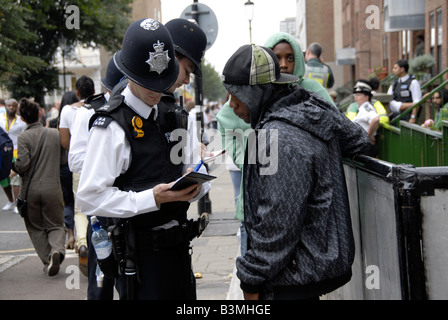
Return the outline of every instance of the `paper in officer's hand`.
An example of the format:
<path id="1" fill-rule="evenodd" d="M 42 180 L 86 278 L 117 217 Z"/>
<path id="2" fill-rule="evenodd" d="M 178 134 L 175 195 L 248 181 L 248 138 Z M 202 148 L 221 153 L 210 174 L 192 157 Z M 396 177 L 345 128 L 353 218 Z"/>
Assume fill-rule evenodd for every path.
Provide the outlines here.
<path id="1" fill-rule="evenodd" d="M 204 174 L 197 172 L 191 172 L 187 174 L 176 180 L 170 188 L 170 190 L 176 191 L 185 189 L 186 188 L 192 185 L 196 184 L 201 185 L 206 182 L 210 181 L 216 178 L 215 176 L 207 175 L 209 174 Z"/>

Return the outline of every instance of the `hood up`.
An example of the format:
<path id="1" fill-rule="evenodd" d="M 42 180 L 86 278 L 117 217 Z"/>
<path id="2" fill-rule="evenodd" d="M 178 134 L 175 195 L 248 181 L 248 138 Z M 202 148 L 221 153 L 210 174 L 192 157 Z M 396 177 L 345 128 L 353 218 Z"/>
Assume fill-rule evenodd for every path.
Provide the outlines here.
<path id="1" fill-rule="evenodd" d="M 291 48 L 293 49 L 294 55 L 295 64 L 293 74 L 298 77 L 301 81 L 306 71 L 304 55 L 301 48 L 297 40 L 289 34 L 282 32 L 278 32 L 271 36 L 266 42 L 264 46 L 273 49 L 279 42 L 285 41 L 290 44 Z"/>
<path id="2" fill-rule="evenodd" d="M 268 85 L 248 86 L 243 86 L 225 85 L 228 91 L 248 107 L 251 118 L 251 127 L 254 129 L 262 128 L 266 122 L 277 120 L 285 122 L 300 128 L 312 134 L 322 140 L 327 141 L 333 138 L 335 133 L 344 131 L 338 128 L 339 124 L 335 119 L 338 111 L 331 105 L 315 93 L 304 89 L 298 85 L 284 85 L 266 84 Z"/>

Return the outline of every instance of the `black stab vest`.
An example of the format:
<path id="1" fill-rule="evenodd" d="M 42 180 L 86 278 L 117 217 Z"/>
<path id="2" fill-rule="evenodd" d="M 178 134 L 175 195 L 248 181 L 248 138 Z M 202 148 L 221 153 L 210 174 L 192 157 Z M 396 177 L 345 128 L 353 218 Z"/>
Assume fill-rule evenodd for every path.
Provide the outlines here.
<path id="1" fill-rule="evenodd" d="M 408 76 L 410 77 L 404 82 L 399 82 L 399 78 L 394 82 L 393 89 L 393 100 L 407 103 L 412 102 L 413 102 L 412 93 L 410 89 L 411 82 L 416 78 L 412 76 Z"/>
<path id="2" fill-rule="evenodd" d="M 132 157 L 130 166 L 126 172 L 122 174 L 115 180 L 114 185 L 124 191 L 133 191 L 137 192 L 149 189 L 159 184 L 172 182 L 182 175 L 183 163 L 175 164 L 170 159 L 171 150 L 179 142 L 170 140 L 170 133 L 177 128 L 176 115 L 180 110 L 171 96 L 164 96 L 158 105 L 158 115 L 155 121 L 152 112 L 147 120 L 140 116 L 125 104 L 124 98 L 121 94 L 122 89 L 113 93 L 108 104 L 97 110 L 90 120 L 91 126 L 107 127 L 112 120 L 116 121 L 123 129 L 130 144 Z M 131 218 L 135 223 L 136 228 L 143 230 L 162 225 L 172 220 L 185 221 L 189 206 L 189 202 L 172 202 L 160 205 L 160 210 L 139 215 Z M 134 117 L 140 118 L 142 122 L 143 137 L 136 138 L 132 121 Z"/>

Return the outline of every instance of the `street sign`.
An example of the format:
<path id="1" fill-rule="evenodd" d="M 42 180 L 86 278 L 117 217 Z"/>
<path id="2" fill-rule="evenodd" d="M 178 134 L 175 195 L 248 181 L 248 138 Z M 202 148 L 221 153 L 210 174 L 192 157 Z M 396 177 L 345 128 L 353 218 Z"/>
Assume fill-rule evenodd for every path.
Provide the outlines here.
<path id="1" fill-rule="evenodd" d="M 207 38 L 207 43 L 206 50 L 208 50 L 214 43 L 217 37 L 218 31 L 218 22 L 216 16 L 212 10 L 207 6 L 201 3 L 194 3 L 185 8 L 182 13 L 180 18 L 191 20 L 191 19 L 195 20 L 201 28 L 205 33 Z"/>

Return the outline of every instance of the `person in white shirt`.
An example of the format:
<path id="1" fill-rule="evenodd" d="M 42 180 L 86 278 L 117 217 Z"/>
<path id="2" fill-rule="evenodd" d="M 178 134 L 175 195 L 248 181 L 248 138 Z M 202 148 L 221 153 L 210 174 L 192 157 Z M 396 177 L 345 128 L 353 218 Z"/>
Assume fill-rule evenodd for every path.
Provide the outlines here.
<path id="1" fill-rule="evenodd" d="M 368 134 L 372 145 L 370 150 L 365 154 L 374 157 L 378 154 L 376 136 L 377 130 L 379 126 L 379 116 L 375 108 L 371 103 L 372 93 L 372 89 L 370 85 L 365 81 L 359 80 L 354 87 L 354 99 L 358 106 L 358 112 L 356 116 L 352 119 L 352 122 L 358 123 Z"/>
<path id="2" fill-rule="evenodd" d="M 116 88 L 105 106 L 97 110 L 93 118 L 77 195 L 77 203 L 84 214 L 113 218 L 115 225 L 121 225 L 125 231 L 125 248 L 137 249 L 127 255 L 126 265 L 136 266 L 138 283 L 133 275 L 128 275 L 128 293 L 126 298 L 147 299 L 196 299 L 195 281 L 191 268 L 189 244 L 192 238 L 193 223 L 185 218 L 190 203 L 202 197 L 210 188 L 209 182 L 200 186 L 196 184 L 179 191 L 169 190 L 175 180 L 191 170 L 201 161 L 199 142 L 188 127 L 184 148 L 178 149 L 179 143 L 175 138 L 177 133 L 184 132 L 188 117 L 185 110 L 177 107 L 171 94 L 164 94 L 189 81 L 189 74 L 196 72 L 206 46 L 205 33 L 196 25 L 186 20 L 180 21 L 182 35 L 200 54 L 199 59 L 190 56 L 190 51 L 182 52 L 177 48 L 175 57 L 173 40 L 166 26 L 153 19 L 143 19 L 132 23 L 126 32 L 121 50 L 114 54 L 114 63 L 130 81 L 125 88 Z M 106 261 L 99 261 L 101 268 L 105 266 Z M 203 165 L 198 172 L 206 173 Z M 119 277 L 124 278 L 123 272 Z M 178 151 L 182 151 L 181 158 Z"/>
<path id="3" fill-rule="evenodd" d="M 83 167 L 89 134 L 89 121 L 97 109 L 103 106 L 109 99 L 113 89 L 120 81 L 124 76 L 117 68 L 114 63 L 112 58 L 109 62 L 106 72 L 106 76 L 100 80 L 106 92 L 88 97 L 82 107 L 77 109 L 70 132 L 71 133 L 70 144 L 68 159 L 69 166 L 74 178 L 74 190 L 78 189 L 79 179 Z M 105 277 L 102 284 L 102 287 L 98 287 L 96 276 L 97 258 L 94 248 L 90 244 L 90 240 L 92 233 L 92 228 L 88 225 L 87 232 L 88 250 L 87 273 L 88 279 L 87 300 L 112 300 L 114 295 L 114 285 L 119 293 L 125 289 L 125 285 L 114 278 Z M 97 217 L 101 224 L 107 223 L 106 218 L 101 217 Z M 125 86 L 128 80 L 124 80 L 120 83 Z M 85 218 L 86 216 L 80 213 Z"/>
<path id="4" fill-rule="evenodd" d="M 89 132 L 89 121 L 97 108 L 102 106 L 109 100 L 111 92 L 124 76 L 117 68 L 114 63 L 112 57 L 108 64 L 105 77 L 100 81 L 107 92 L 92 96 L 89 99 L 82 107 L 78 108 L 74 117 L 70 132 L 71 134 L 68 161 L 71 171 L 75 174 L 80 174 L 84 161 L 85 155 Z M 123 80 L 122 86 L 127 85 L 127 80 Z"/>
<path id="5" fill-rule="evenodd" d="M 74 119 L 78 110 L 83 106 L 85 99 L 93 95 L 95 91 L 94 87 L 94 83 L 92 79 L 84 75 L 77 79 L 75 86 L 76 93 L 80 101 L 68 106 L 64 106 L 61 112 L 60 117 L 59 129 L 61 142 L 61 146 L 68 151 L 70 147 L 71 133 Z M 75 200 L 75 217 L 74 215 L 76 234 L 76 245 L 79 256 L 79 265 L 83 274 L 87 275 L 88 251 L 87 236 L 88 218 L 81 212 L 76 204 L 76 198 Z M 73 175 L 73 191 L 76 195 L 79 178 L 79 175 Z"/>
<path id="6" fill-rule="evenodd" d="M 422 94 L 420 84 L 415 78 L 416 77 L 408 75 L 409 65 L 407 60 L 399 60 L 394 65 L 392 71 L 398 77 L 389 88 L 387 93 L 393 96 L 392 100 L 389 105 L 392 112 L 391 121 L 416 104 L 422 99 Z M 401 120 L 409 121 L 409 123 L 416 123 L 418 108 L 414 108 L 411 112 L 404 116 Z"/>
<path id="7" fill-rule="evenodd" d="M 5 108 L 6 112 L 2 114 L 0 112 L 0 126 L 8 135 L 11 139 L 13 143 L 14 147 L 13 158 L 13 163 L 17 157 L 17 139 L 18 135 L 26 129 L 27 125 L 21 118 L 17 113 L 18 103 L 15 99 L 10 99 L 5 102 Z M 19 213 L 15 204 L 15 200 L 19 194 L 21 182 L 21 178 L 13 172 L 11 176 L 1 181 L 0 182 L 8 199 L 8 203 L 1 210 L 9 210 L 14 209 L 14 213 Z"/>

